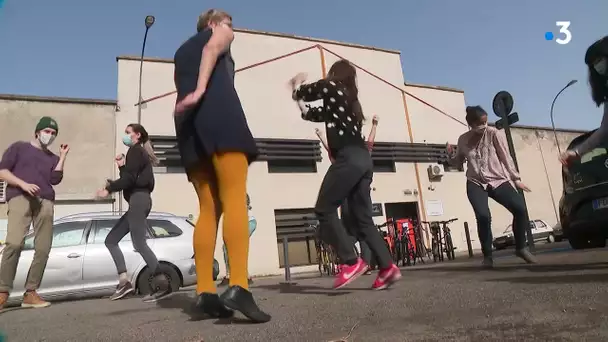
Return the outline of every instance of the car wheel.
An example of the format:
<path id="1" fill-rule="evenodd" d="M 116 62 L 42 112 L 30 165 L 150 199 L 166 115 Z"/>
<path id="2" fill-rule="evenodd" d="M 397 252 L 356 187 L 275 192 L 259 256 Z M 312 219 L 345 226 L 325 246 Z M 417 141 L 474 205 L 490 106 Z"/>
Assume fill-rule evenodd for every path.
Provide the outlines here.
<path id="1" fill-rule="evenodd" d="M 150 293 L 155 289 L 155 283 L 154 278 L 150 269 L 147 266 L 140 274 L 138 278 L 136 286 L 138 291 L 140 295 L 146 295 Z M 164 275 L 167 279 L 171 288 L 174 292 L 178 291 L 181 285 L 181 279 L 179 274 L 174 265 L 165 263 L 160 263 L 159 267 L 160 273 Z"/>
<path id="2" fill-rule="evenodd" d="M 554 234 L 549 234 L 547 238 L 547 242 L 550 243 L 554 243 L 556 240 Z"/>
<path id="3" fill-rule="evenodd" d="M 605 237 L 599 237 L 577 236 L 573 236 L 568 239 L 570 244 L 573 249 L 580 249 L 601 248 L 606 247 L 606 241 Z"/>

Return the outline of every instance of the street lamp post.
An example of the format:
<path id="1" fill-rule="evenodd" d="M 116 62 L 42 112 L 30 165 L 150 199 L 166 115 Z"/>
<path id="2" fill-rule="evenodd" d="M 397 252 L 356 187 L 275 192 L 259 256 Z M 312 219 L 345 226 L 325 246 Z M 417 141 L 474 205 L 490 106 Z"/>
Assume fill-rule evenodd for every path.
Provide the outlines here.
<path id="1" fill-rule="evenodd" d="M 148 15 L 145 19 L 145 26 L 146 28 L 142 46 L 141 56 L 140 57 L 139 80 L 138 90 L 137 121 L 138 124 L 141 124 L 141 116 L 142 104 L 141 106 L 142 98 L 142 84 L 143 66 L 145 49 L 148 32 L 150 28 L 155 22 L 155 16 Z M 118 199 L 119 213 L 122 214 L 123 210 L 123 203 L 122 190 L 119 194 Z"/>
<path id="2" fill-rule="evenodd" d="M 561 155 L 561 150 L 558 139 L 554 122 L 554 118 L 553 113 L 554 105 L 559 95 L 569 87 L 577 83 L 577 80 L 572 80 L 565 85 L 557 94 L 554 98 L 551 105 L 550 113 L 550 117 L 553 131 L 558 151 Z"/>
<path id="3" fill-rule="evenodd" d="M 150 28 L 155 22 L 155 16 L 148 15 L 145 19 L 145 26 L 146 28 L 142 46 L 141 58 L 140 59 L 139 79 L 139 83 L 138 94 L 139 92 L 138 100 L 138 104 L 137 123 L 141 123 L 141 116 L 142 104 L 141 106 L 142 98 L 142 84 L 143 66 L 145 49 L 148 32 Z"/>

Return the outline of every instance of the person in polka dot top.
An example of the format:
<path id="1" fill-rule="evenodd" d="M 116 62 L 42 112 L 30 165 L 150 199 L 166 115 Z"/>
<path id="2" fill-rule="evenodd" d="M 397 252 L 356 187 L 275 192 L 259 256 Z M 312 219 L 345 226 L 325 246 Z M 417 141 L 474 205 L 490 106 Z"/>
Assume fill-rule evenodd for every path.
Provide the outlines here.
<path id="1" fill-rule="evenodd" d="M 369 265 L 356 255 L 352 242 L 338 215 L 337 209 L 347 200 L 352 220 L 352 231 L 363 239 L 377 257 L 380 270 L 372 288 L 380 290 L 385 289 L 401 278 L 401 272 L 393 262 L 389 250 L 374 225 L 372 214 L 372 205 L 370 191 L 373 174 L 373 163 L 363 134 L 361 130 L 365 119 L 358 97 L 355 66 L 345 60 L 340 60 L 332 65 L 326 78 L 306 85 L 306 73 L 299 73 L 289 81 L 293 90 L 292 97 L 300 106 L 303 120 L 325 123 L 328 149 L 333 161 L 322 182 L 315 208 L 315 213 L 328 244 L 334 248 L 343 264 L 334 283 L 334 288 L 342 288 L 366 272 Z M 314 107 L 303 103 L 322 100 L 322 106 Z"/>
<path id="2" fill-rule="evenodd" d="M 353 245 L 358 241 L 360 250 L 359 256 L 368 264 L 369 268 L 365 274 L 371 274 L 371 270 L 375 267 L 375 256 L 363 238 L 356 235 L 356 232 L 352 230 L 353 224 L 353 219 L 349 211 L 347 200 L 345 200 L 340 209 L 342 213 L 341 217 L 347 231 L 351 238 Z M 368 150 L 371 153 L 373 149 L 377 127 L 379 118 L 376 114 L 372 118 L 372 126 L 366 142 Z M 333 163 L 334 159 L 329 152 L 329 148 L 326 140 L 322 134 L 322 132 L 319 128 L 315 128 L 315 133 L 328 153 L 329 160 Z"/>

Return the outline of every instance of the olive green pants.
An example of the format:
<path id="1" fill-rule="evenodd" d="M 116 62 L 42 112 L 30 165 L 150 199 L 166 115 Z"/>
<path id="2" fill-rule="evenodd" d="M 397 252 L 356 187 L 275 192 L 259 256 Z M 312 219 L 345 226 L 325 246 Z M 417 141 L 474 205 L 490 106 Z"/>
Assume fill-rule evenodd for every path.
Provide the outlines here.
<path id="1" fill-rule="evenodd" d="M 25 236 L 32 224 L 34 232 L 34 256 L 27 277 L 25 286 L 26 290 L 35 290 L 39 288 L 46 267 L 51 247 L 53 235 L 52 229 L 53 225 L 54 201 L 21 195 L 10 199 L 8 203 L 8 223 L 6 239 L 0 266 L 0 292 L 8 292 L 12 290 L 20 256 L 24 245 Z"/>

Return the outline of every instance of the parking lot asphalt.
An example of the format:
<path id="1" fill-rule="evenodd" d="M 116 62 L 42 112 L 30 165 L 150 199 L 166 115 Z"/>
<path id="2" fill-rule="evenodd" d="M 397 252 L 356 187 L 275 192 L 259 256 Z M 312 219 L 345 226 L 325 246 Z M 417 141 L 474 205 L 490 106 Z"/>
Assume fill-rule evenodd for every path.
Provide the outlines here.
<path id="1" fill-rule="evenodd" d="M 461 255 L 455 262 L 420 265 L 403 269 L 404 279 L 388 291 L 373 291 L 369 289 L 374 277 L 365 275 L 344 290 L 330 290 L 332 279 L 314 277 L 298 278 L 293 286 L 281 286 L 279 278 L 257 279 L 252 289 L 261 307 L 273 315 L 272 322 L 260 325 L 253 325 L 238 317 L 230 321 L 200 320 L 192 309 L 194 294 L 193 290 L 185 290 L 158 304 L 146 304 L 136 297 L 114 302 L 104 299 L 96 299 L 56 303 L 45 309 L 9 309 L 0 315 L 0 330 L 4 332 L 7 341 L 207 341 L 453 341 L 608 341 L 608 306 L 607 299 L 608 265 L 608 249 L 577 251 L 569 250 L 566 243 L 539 248 L 539 264 L 527 266 L 512 256 L 512 251 L 501 251 L 496 260 L 496 269 L 489 271 L 479 270 L 479 258 L 470 259 Z"/>

